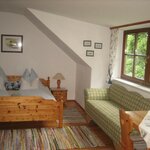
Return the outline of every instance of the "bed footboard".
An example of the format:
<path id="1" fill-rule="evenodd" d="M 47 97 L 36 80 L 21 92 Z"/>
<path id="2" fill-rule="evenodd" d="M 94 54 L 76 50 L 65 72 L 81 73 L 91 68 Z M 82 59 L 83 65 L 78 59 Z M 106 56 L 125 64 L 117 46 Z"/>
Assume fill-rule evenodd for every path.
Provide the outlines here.
<path id="1" fill-rule="evenodd" d="M 21 96 L 15 97 L 1 96 L 0 99 L 0 123 L 11 122 L 26 122 L 35 121 L 33 122 L 42 121 L 55 122 L 57 127 L 62 127 L 63 123 L 63 102 L 59 101 L 50 100 L 46 100 L 40 97 L 34 96 Z"/>

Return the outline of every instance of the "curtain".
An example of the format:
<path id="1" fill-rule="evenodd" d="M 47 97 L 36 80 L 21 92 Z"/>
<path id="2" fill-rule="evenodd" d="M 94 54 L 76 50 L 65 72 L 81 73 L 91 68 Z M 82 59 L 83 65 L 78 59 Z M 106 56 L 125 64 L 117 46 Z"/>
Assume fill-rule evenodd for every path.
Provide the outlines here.
<path id="1" fill-rule="evenodd" d="M 108 72 L 107 83 L 110 84 L 112 83 L 111 79 L 112 79 L 114 64 L 115 66 L 114 62 L 115 62 L 116 55 L 118 44 L 119 29 L 111 29 L 110 44 L 110 48 L 109 59 Z"/>

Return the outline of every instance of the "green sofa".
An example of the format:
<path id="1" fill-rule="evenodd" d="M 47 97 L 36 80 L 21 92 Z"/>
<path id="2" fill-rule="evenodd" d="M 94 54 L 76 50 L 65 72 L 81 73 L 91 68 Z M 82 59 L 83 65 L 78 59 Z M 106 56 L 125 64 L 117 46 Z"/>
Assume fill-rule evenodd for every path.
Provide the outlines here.
<path id="1" fill-rule="evenodd" d="M 121 136 L 121 131 L 119 115 L 119 109 L 122 108 L 126 110 L 149 110 L 150 108 L 150 100 L 146 99 L 139 94 L 134 92 L 129 91 L 123 87 L 119 85 L 116 84 L 112 84 L 109 88 L 105 89 L 101 89 L 95 88 L 85 89 L 84 95 L 85 97 L 85 110 L 90 117 L 95 121 L 97 125 L 99 125 L 102 130 L 113 140 L 114 144 L 119 144 Z"/>

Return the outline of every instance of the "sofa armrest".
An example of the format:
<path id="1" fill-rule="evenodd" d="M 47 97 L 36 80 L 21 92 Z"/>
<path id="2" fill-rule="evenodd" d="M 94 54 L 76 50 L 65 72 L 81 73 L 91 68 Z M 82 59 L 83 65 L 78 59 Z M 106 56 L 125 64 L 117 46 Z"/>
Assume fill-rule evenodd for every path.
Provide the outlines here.
<path id="1" fill-rule="evenodd" d="M 109 89 L 105 89 L 95 88 L 88 88 L 90 89 L 85 89 L 84 92 L 84 96 L 85 100 L 109 100 L 109 98 L 108 93 Z"/>

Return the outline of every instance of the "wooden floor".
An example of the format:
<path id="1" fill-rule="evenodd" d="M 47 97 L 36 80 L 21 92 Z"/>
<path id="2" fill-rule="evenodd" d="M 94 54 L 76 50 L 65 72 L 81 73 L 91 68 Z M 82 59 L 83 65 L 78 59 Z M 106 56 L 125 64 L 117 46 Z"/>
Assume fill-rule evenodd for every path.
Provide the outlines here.
<path id="1" fill-rule="evenodd" d="M 111 140 L 98 126 L 92 121 L 89 121 L 91 122 L 86 124 L 86 125 L 97 134 L 100 139 L 104 142 L 106 146 L 102 147 L 95 148 L 83 149 L 86 150 L 115 150 L 113 144 Z M 64 106 L 65 107 L 76 107 L 87 120 L 88 122 L 88 118 L 87 115 L 83 109 L 79 104 L 74 101 L 67 101 Z M 83 125 L 81 124 L 75 124 L 78 125 Z M 69 125 L 68 123 L 67 125 Z M 71 123 L 70 125 L 72 125 Z"/>

